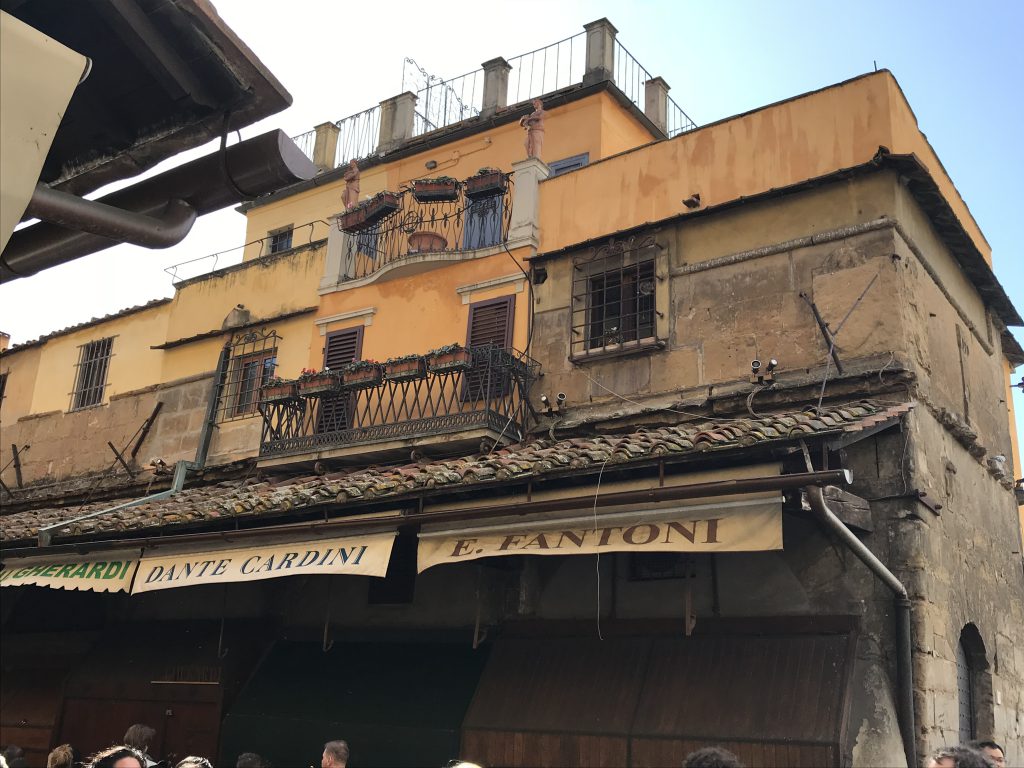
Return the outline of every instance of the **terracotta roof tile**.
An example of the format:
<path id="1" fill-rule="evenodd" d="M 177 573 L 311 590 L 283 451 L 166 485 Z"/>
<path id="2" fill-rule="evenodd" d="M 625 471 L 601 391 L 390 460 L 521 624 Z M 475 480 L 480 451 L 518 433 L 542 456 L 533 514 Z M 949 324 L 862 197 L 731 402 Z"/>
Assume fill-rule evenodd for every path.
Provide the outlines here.
<path id="1" fill-rule="evenodd" d="M 299 476 L 275 482 L 222 483 L 187 489 L 168 499 L 143 504 L 80 521 L 54 532 L 60 537 L 141 531 L 232 517 L 254 517 L 291 511 L 328 503 L 345 504 L 362 500 L 396 498 L 421 490 L 480 485 L 517 478 L 541 477 L 550 473 L 607 465 L 622 465 L 654 457 L 723 450 L 838 431 L 856 431 L 907 412 L 913 403 L 893 405 L 872 400 L 825 407 L 819 415 L 813 408 L 734 419 L 720 418 L 656 428 L 640 428 L 631 434 L 546 440 L 504 448 L 487 455 L 397 466 L 363 468 L 319 476 Z M 0 517 L 0 541 L 9 542 L 34 539 L 38 528 L 115 506 L 127 499 L 87 504 L 83 506 L 29 510 Z"/>

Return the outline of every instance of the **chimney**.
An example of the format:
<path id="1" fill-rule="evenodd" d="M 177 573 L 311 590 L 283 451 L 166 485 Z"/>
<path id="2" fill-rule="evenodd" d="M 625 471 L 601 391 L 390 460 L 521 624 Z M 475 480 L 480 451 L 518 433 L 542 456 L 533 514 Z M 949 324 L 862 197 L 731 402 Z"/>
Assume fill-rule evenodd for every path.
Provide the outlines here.
<path id="1" fill-rule="evenodd" d="M 416 95 L 410 91 L 380 102 L 381 112 L 379 140 L 377 149 L 378 153 L 387 152 L 400 146 L 412 137 L 414 128 L 415 105 L 417 100 Z"/>
<path id="2" fill-rule="evenodd" d="M 337 148 L 337 143 L 340 131 L 339 127 L 332 121 L 315 126 L 315 140 L 312 160 L 318 171 L 326 171 L 334 168 Z"/>
<path id="3" fill-rule="evenodd" d="M 608 80 L 614 79 L 614 44 L 617 30 L 607 18 L 602 18 L 584 25 L 586 32 L 586 66 L 583 81 L 583 85 L 589 85 Z"/>
<path id="4" fill-rule="evenodd" d="M 484 80 L 481 116 L 489 116 L 494 114 L 500 109 L 504 109 L 507 105 L 508 78 L 511 67 L 503 57 L 498 57 L 485 62 L 481 65 L 484 71 Z"/>

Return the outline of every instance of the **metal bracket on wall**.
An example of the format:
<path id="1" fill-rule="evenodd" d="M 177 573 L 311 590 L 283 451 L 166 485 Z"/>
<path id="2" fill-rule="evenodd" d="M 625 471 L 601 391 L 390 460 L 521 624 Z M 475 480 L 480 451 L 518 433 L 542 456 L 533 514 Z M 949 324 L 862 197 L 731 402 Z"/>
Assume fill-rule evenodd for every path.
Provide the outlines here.
<path id="1" fill-rule="evenodd" d="M 929 497 L 926 491 L 918 489 L 911 489 L 904 493 L 894 494 L 870 499 L 866 500 L 872 502 L 905 499 L 913 499 L 919 502 L 925 506 L 937 516 L 939 516 L 944 505 L 935 501 L 933 498 Z"/>
<path id="2" fill-rule="evenodd" d="M 802 292 L 799 295 L 808 305 L 812 311 L 815 320 L 818 325 L 824 339 L 829 348 L 832 359 L 839 374 L 844 374 L 843 368 L 836 349 L 836 339 L 828 325 L 824 320 L 817 306 L 806 293 Z"/>

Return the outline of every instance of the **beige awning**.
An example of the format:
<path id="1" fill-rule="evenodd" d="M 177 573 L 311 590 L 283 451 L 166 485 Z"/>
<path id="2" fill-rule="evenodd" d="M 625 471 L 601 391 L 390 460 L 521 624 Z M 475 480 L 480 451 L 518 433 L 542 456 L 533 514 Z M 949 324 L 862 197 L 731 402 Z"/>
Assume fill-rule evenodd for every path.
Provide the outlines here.
<path id="1" fill-rule="evenodd" d="M 62 589 L 103 592 L 117 592 L 128 591 L 139 564 L 137 549 L 133 555 L 112 553 L 104 557 L 99 555 L 89 558 L 44 559 L 40 558 L 6 560 L 0 572 L 0 587 L 23 586 L 31 585 Z"/>
<path id="2" fill-rule="evenodd" d="M 180 587 L 254 581 L 296 575 L 342 574 L 385 577 L 396 533 L 388 532 L 282 543 L 276 542 L 260 545 L 199 551 L 156 553 L 149 549 L 141 561 L 132 594 Z"/>
<path id="3" fill-rule="evenodd" d="M 467 528 L 456 530 L 427 530 L 420 533 L 417 568 L 420 572 L 435 565 L 505 555 L 568 555 L 613 552 L 730 552 L 775 550 L 782 548 L 782 496 L 738 501 L 714 502 L 619 513 L 569 517 L 557 520 Z"/>

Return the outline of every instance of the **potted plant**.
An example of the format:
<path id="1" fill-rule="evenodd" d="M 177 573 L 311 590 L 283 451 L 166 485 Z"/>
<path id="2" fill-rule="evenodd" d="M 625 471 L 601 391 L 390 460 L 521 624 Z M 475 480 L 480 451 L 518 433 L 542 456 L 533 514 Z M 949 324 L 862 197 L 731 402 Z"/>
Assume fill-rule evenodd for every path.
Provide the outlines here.
<path id="1" fill-rule="evenodd" d="M 357 232 L 368 228 L 380 221 L 401 207 L 399 195 L 393 192 L 383 191 L 366 201 L 338 216 L 338 225 L 340 229 L 349 232 Z"/>
<path id="2" fill-rule="evenodd" d="M 321 394 L 335 392 L 340 388 L 340 377 L 338 373 L 326 368 L 319 372 L 313 369 L 304 368 L 296 381 L 298 393 L 302 396 L 317 396 Z"/>
<path id="3" fill-rule="evenodd" d="M 342 384 L 345 389 L 357 389 L 373 387 L 381 383 L 384 369 L 381 363 L 371 360 L 359 360 L 346 365 L 342 372 Z"/>
<path id="4" fill-rule="evenodd" d="M 417 179 L 412 182 L 413 195 L 418 202 L 446 202 L 455 201 L 458 197 L 458 182 L 453 178 L 445 176 L 433 179 Z"/>
<path id="5" fill-rule="evenodd" d="M 472 199 L 492 196 L 506 193 L 508 178 L 502 171 L 492 168 L 483 168 L 475 175 L 465 179 L 465 195 Z"/>
<path id="6" fill-rule="evenodd" d="M 274 376 L 269 379 L 260 389 L 260 401 L 266 403 L 283 402 L 296 398 L 296 383 Z"/>
<path id="7" fill-rule="evenodd" d="M 427 356 L 427 366 L 429 371 L 433 373 L 439 373 L 463 370 L 471 368 L 472 358 L 471 351 L 459 344 L 455 343 L 438 348 L 429 352 Z"/>
<path id="8" fill-rule="evenodd" d="M 385 379 L 392 381 L 403 381 L 421 378 L 425 376 L 425 360 L 421 355 L 411 354 L 387 360 L 385 364 Z"/>

